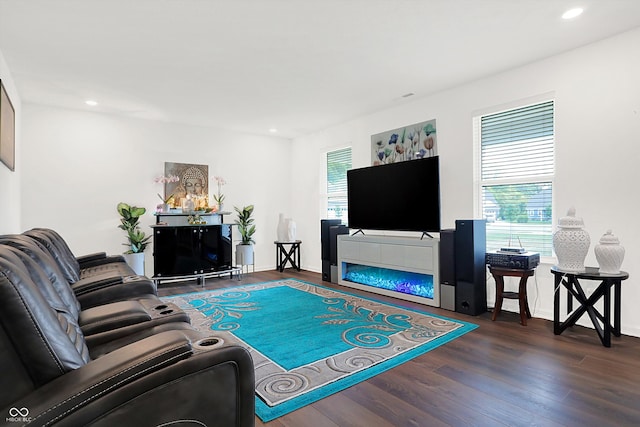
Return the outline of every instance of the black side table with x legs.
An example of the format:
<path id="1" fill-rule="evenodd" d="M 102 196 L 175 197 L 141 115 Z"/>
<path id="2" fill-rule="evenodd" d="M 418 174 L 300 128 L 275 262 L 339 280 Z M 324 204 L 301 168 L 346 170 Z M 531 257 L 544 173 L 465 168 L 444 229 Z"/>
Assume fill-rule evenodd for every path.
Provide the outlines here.
<path id="1" fill-rule="evenodd" d="M 288 262 L 290 262 L 292 267 L 300 271 L 300 250 L 301 240 L 297 240 L 288 242 L 280 241 L 274 241 L 276 248 L 276 270 L 283 272 L 286 267 Z M 286 249 L 285 245 L 290 245 L 290 248 Z"/>
<path id="2" fill-rule="evenodd" d="M 574 325 L 584 313 L 588 314 L 602 343 L 606 347 L 611 347 L 611 334 L 621 336 L 621 282 L 630 276 L 627 272 L 621 271 L 617 274 L 601 274 L 598 268 L 587 267 L 584 272 L 568 272 L 552 267 L 551 271 L 554 275 L 554 334 L 559 335 L 567 328 Z M 560 289 L 562 285 L 567 291 L 567 318 L 560 323 Z M 591 294 L 587 296 L 579 279 L 599 281 L 601 282 Z M 603 298 L 603 314 L 598 311 L 594 305 Z M 613 324 L 611 309 L 612 304 L 610 292 L 613 287 Z M 573 304 L 573 298 L 580 304 L 574 311 Z"/>

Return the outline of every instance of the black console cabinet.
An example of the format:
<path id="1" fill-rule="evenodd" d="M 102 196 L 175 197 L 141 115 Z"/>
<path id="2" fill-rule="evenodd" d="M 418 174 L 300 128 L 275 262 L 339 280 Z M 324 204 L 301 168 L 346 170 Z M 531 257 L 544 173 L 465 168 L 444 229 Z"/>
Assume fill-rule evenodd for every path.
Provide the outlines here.
<path id="1" fill-rule="evenodd" d="M 155 226 L 153 233 L 154 279 L 184 276 L 200 276 L 232 269 L 232 233 L 230 224 L 219 224 L 215 225 L 173 226 Z"/>

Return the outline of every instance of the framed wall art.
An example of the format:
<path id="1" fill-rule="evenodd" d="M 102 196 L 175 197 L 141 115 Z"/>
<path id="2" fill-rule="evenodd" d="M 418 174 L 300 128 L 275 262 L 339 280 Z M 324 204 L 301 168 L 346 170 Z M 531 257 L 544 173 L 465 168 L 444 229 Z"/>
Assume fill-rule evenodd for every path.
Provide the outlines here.
<path id="1" fill-rule="evenodd" d="M 437 155 L 437 146 L 436 119 L 427 121 L 388 131 L 371 136 L 371 165 L 377 165 L 386 164 L 435 156 Z"/>
<path id="2" fill-rule="evenodd" d="M 11 171 L 15 171 L 15 111 L 1 80 L 0 81 L 0 159 Z"/>
<path id="3" fill-rule="evenodd" d="M 164 166 L 165 170 L 165 176 L 178 176 L 180 181 L 174 182 L 169 182 L 165 184 L 165 197 L 173 196 L 176 203 L 179 206 L 182 200 L 188 196 L 196 200 L 201 200 L 203 204 L 208 198 L 208 181 L 208 165 L 203 165 L 179 163 L 165 162 Z"/>

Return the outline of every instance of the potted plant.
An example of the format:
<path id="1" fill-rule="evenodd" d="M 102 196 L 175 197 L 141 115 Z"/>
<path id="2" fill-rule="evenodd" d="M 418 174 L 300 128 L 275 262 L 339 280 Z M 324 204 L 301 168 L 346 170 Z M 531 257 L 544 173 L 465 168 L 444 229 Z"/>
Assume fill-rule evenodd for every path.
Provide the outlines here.
<path id="1" fill-rule="evenodd" d="M 130 248 L 123 253 L 127 262 L 137 274 L 144 275 L 144 251 L 149 243 L 151 236 L 146 236 L 144 232 L 139 228 L 139 218 L 146 213 L 146 209 L 142 207 L 131 206 L 125 203 L 118 203 L 117 210 L 121 217 L 121 223 L 118 227 L 127 233 L 127 242 L 122 244 Z"/>
<path id="2" fill-rule="evenodd" d="M 234 207 L 237 214 L 237 218 L 235 223 L 241 236 L 241 241 L 236 248 L 236 262 L 241 265 L 250 265 L 254 263 L 253 243 L 255 243 L 253 236 L 256 230 L 253 217 L 254 205 L 249 205 L 242 208 Z"/>

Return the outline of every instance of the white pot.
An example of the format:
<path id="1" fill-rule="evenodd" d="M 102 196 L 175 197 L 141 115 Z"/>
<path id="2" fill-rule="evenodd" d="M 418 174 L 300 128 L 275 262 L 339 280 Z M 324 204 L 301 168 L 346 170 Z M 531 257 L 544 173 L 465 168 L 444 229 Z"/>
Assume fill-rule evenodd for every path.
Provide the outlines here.
<path id="1" fill-rule="evenodd" d="M 144 276 L 145 269 L 144 266 L 144 262 L 145 260 L 143 251 L 138 253 L 122 254 L 126 262 L 134 271 L 136 275 Z"/>
<path id="2" fill-rule="evenodd" d="M 254 249 L 252 244 L 244 245 L 246 244 L 238 244 L 236 247 L 236 264 L 241 265 L 254 265 Z"/>

